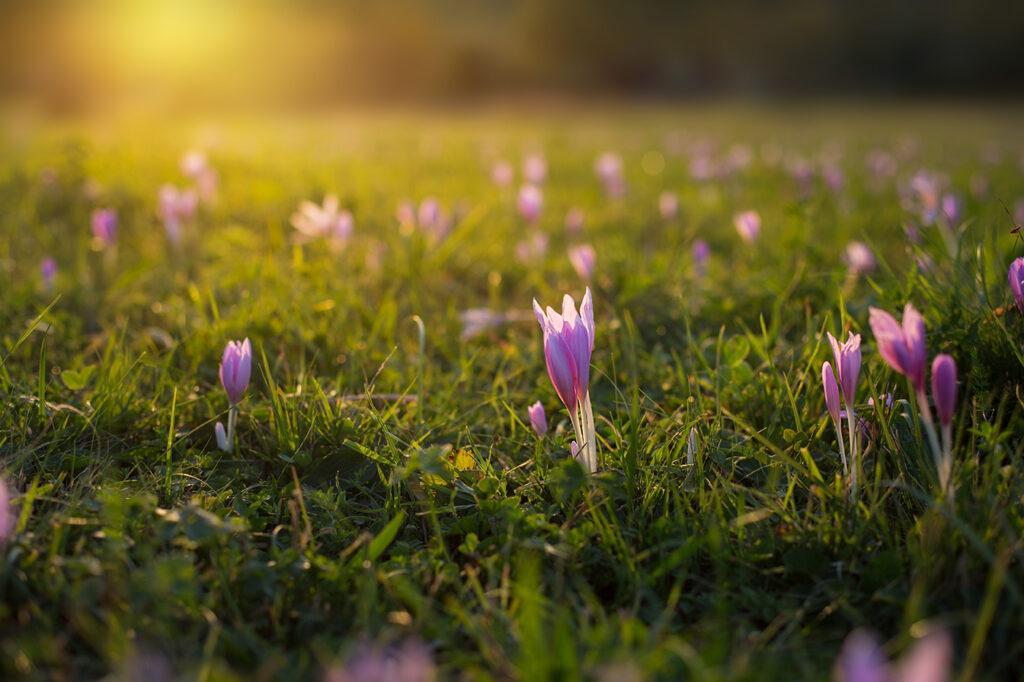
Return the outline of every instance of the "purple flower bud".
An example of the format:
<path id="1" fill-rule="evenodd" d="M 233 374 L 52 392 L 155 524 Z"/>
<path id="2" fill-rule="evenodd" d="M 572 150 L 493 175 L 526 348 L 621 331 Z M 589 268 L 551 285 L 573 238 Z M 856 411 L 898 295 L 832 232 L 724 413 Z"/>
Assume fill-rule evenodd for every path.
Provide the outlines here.
<path id="1" fill-rule="evenodd" d="M 112 246 L 116 242 L 117 234 L 117 212 L 113 209 L 97 209 L 93 211 L 91 218 L 91 227 L 94 240 L 100 248 L 106 248 Z"/>
<path id="2" fill-rule="evenodd" d="M 44 290 L 50 290 L 53 288 L 58 271 L 58 266 L 55 260 L 51 257 L 45 257 L 40 264 L 40 272 L 42 279 Z"/>
<path id="3" fill-rule="evenodd" d="M 869 309 L 869 321 L 881 355 L 891 368 L 907 377 L 918 392 L 924 392 L 927 355 L 924 319 L 911 303 L 906 303 L 901 326 L 889 312 L 873 307 Z"/>
<path id="4" fill-rule="evenodd" d="M 932 366 L 932 396 L 940 422 L 944 425 L 949 425 L 952 421 L 956 406 L 957 380 L 957 369 L 955 361 L 950 355 L 942 354 L 935 357 Z"/>
<path id="5" fill-rule="evenodd" d="M 547 432 L 548 428 L 545 411 L 543 406 L 539 400 L 528 408 L 528 416 L 532 427 L 538 437 L 543 438 Z"/>
<path id="6" fill-rule="evenodd" d="M 588 244 L 575 246 L 570 248 L 568 254 L 571 263 L 578 276 L 585 281 L 591 281 L 596 263 L 596 253 L 593 247 Z"/>
<path id="7" fill-rule="evenodd" d="M 1008 274 L 1009 285 L 1015 302 L 1020 312 L 1024 313 L 1024 257 L 1018 257 L 1011 263 Z"/>
<path id="8" fill-rule="evenodd" d="M 539 219 L 543 204 L 543 195 L 541 191 L 537 186 L 528 184 L 521 187 L 517 198 L 517 209 L 521 217 L 529 223 L 534 223 Z"/>
<path id="9" fill-rule="evenodd" d="M 238 404 L 244 396 L 250 380 L 252 355 L 250 342 L 247 337 L 243 342 L 229 341 L 224 351 L 219 373 L 223 387 L 231 403 Z"/>
<path id="10" fill-rule="evenodd" d="M 761 227 L 761 219 L 758 213 L 752 210 L 748 210 L 737 214 L 734 218 L 734 225 L 741 238 L 748 244 L 755 242 L 759 235 Z"/>
<path id="11" fill-rule="evenodd" d="M 708 262 L 710 258 L 710 248 L 706 241 L 702 239 L 698 239 L 693 243 L 691 251 L 695 269 L 699 276 L 703 276 L 706 272 Z"/>
<path id="12" fill-rule="evenodd" d="M 829 362 L 825 361 L 822 367 L 822 376 L 823 388 L 827 409 L 834 422 L 839 422 L 840 418 L 840 396 L 838 387 L 833 370 Z"/>

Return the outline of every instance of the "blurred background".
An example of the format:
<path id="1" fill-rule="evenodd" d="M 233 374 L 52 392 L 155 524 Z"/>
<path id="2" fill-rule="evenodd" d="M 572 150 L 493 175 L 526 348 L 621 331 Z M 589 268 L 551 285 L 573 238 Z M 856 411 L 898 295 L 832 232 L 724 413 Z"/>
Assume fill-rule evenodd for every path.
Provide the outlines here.
<path id="1" fill-rule="evenodd" d="M 42 0 L 2 4 L 0 27 L 0 83 L 4 104 L 52 114 L 74 115 L 116 108 L 157 112 L 249 109 L 316 110 L 354 102 L 441 103 L 510 97 L 587 97 L 662 98 L 727 97 L 778 98 L 796 95 L 903 95 L 1019 97 L 1024 77 L 1024 3 L 1005 0 L 383 0 Z"/>

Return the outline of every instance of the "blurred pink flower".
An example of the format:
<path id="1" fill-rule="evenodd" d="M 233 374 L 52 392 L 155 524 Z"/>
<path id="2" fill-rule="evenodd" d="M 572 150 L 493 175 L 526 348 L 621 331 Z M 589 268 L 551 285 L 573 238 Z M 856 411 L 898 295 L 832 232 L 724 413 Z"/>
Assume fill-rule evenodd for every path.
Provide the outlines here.
<path id="1" fill-rule="evenodd" d="M 613 198 L 619 198 L 625 195 L 625 180 L 621 156 L 613 152 L 604 152 L 595 163 L 595 172 L 607 195 Z"/>
<path id="2" fill-rule="evenodd" d="M 591 245 L 586 244 L 570 247 L 568 254 L 571 263 L 578 276 L 585 281 L 590 281 L 593 275 L 596 263 L 596 251 Z"/>
<path id="3" fill-rule="evenodd" d="M 93 241 L 97 248 L 103 249 L 111 247 L 116 243 L 118 221 L 117 212 L 113 209 L 96 209 L 92 212 L 91 219 L 91 228 L 93 236 Z"/>
<path id="4" fill-rule="evenodd" d="M 932 396 L 940 423 L 945 427 L 951 423 L 955 412 L 957 388 L 957 369 L 955 361 L 950 355 L 940 354 L 935 357 L 932 366 Z"/>
<path id="5" fill-rule="evenodd" d="M 936 631 L 926 635 L 915 643 L 904 655 L 895 667 L 891 666 L 875 637 L 860 630 L 851 633 L 845 641 L 835 666 L 834 675 L 835 682 L 948 682 L 951 676 L 952 654 L 952 640 L 945 631 Z"/>
<path id="6" fill-rule="evenodd" d="M 750 244 L 756 241 L 759 235 L 761 228 L 761 217 L 756 211 L 748 210 L 735 215 L 734 220 L 734 225 L 737 231 L 744 242 Z"/>
<path id="7" fill-rule="evenodd" d="M 193 218 L 197 209 L 198 197 L 193 189 L 180 189 L 170 184 L 165 184 L 160 188 L 158 196 L 159 212 L 169 239 L 174 243 L 180 242 L 182 226 Z"/>
<path id="8" fill-rule="evenodd" d="M 52 290 L 58 273 L 58 266 L 56 262 L 53 258 L 48 256 L 41 261 L 40 268 L 40 272 L 44 290 L 48 291 Z"/>
<path id="9" fill-rule="evenodd" d="M 346 210 L 339 210 L 339 201 L 336 195 L 331 194 L 324 197 L 322 206 L 309 201 L 301 202 L 298 209 L 291 217 L 291 224 L 298 231 L 297 238 L 300 243 L 320 238 L 330 239 L 333 243 L 340 246 L 345 244 L 351 236 L 354 229 L 354 220 L 352 214 Z"/>
<path id="10" fill-rule="evenodd" d="M 1018 257 L 1010 264 L 1008 275 L 1009 284 L 1014 301 L 1019 311 L 1024 313 L 1024 257 Z"/>
<path id="11" fill-rule="evenodd" d="M 546 159 L 543 154 L 537 153 L 531 153 L 524 158 L 522 166 L 523 176 L 527 184 L 539 185 L 543 184 L 547 178 L 548 170 L 548 165 Z"/>
<path id="12" fill-rule="evenodd" d="M 495 185 L 502 188 L 507 187 L 513 182 L 514 176 L 514 170 L 511 164 L 501 159 L 493 164 L 491 170 L 491 178 Z"/>
<path id="13" fill-rule="evenodd" d="M 528 223 L 534 223 L 539 219 L 543 205 L 543 195 L 540 189 L 535 185 L 526 184 L 521 187 L 517 199 L 517 209 L 521 217 Z"/>
<path id="14" fill-rule="evenodd" d="M 0 543 L 6 542 L 10 537 L 14 529 L 17 520 L 15 510 L 12 504 L 12 498 L 13 494 L 5 479 L 0 478 Z"/>
<path id="15" fill-rule="evenodd" d="M 702 239 L 697 239 L 692 246 L 691 252 L 695 269 L 697 275 L 702 277 L 706 274 L 707 264 L 710 258 L 710 248 L 706 241 Z"/>
<path id="16" fill-rule="evenodd" d="M 670 220 L 676 217 L 679 209 L 679 202 L 678 197 L 674 192 L 668 191 L 663 191 L 659 197 L 659 201 L 658 205 L 660 214 L 663 220 Z"/>
<path id="17" fill-rule="evenodd" d="M 847 244 L 844 254 L 844 260 L 847 264 L 851 272 L 858 275 L 867 273 L 872 271 L 876 268 L 876 263 L 874 255 L 870 248 L 862 242 L 854 241 Z"/>

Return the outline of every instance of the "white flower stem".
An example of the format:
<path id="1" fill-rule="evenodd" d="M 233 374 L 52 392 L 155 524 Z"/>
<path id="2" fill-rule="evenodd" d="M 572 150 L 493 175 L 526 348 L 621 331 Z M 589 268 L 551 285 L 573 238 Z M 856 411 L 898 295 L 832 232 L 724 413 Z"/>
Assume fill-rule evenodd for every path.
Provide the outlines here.
<path id="1" fill-rule="evenodd" d="M 925 391 L 922 389 L 916 392 L 919 409 L 936 465 L 936 469 L 939 475 L 942 488 L 945 491 L 946 475 L 944 472 L 943 457 L 943 453 L 928 403 Z"/>
<path id="2" fill-rule="evenodd" d="M 235 428 L 237 419 L 238 409 L 236 404 L 232 403 L 229 409 L 227 424 L 227 444 L 229 453 L 234 451 L 235 437 Z"/>
<path id="3" fill-rule="evenodd" d="M 851 499 L 856 498 L 858 482 L 858 476 L 860 465 L 858 454 L 858 445 L 856 416 L 852 405 L 847 404 L 847 410 L 848 426 L 850 442 L 851 493 Z"/>
<path id="4" fill-rule="evenodd" d="M 833 423 L 836 433 L 839 450 L 843 467 L 843 472 L 844 478 L 849 477 L 849 469 L 847 459 L 841 424 L 841 419 L 833 419 Z"/>
<path id="5" fill-rule="evenodd" d="M 586 446 L 588 467 L 590 473 L 596 473 L 598 466 L 596 443 L 596 431 L 589 392 L 585 396 L 582 405 L 582 421 L 584 429 L 585 447 Z"/>

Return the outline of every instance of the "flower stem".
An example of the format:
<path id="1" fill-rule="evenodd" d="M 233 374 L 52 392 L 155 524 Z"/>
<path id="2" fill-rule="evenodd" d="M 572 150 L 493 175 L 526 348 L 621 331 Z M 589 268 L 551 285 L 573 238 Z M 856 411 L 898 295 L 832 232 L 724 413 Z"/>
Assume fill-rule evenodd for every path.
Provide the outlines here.
<path id="1" fill-rule="evenodd" d="M 852 405 L 847 404 L 848 429 L 849 430 L 850 446 L 851 490 L 850 492 L 851 500 L 855 498 L 857 490 L 859 466 L 857 435 L 856 416 Z"/>
<path id="2" fill-rule="evenodd" d="M 235 431 L 238 409 L 236 404 L 232 403 L 229 409 L 227 424 L 227 439 L 228 451 L 229 453 L 234 451 L 235 438 Z"/>
<path id="3" fill-rule="evenodd" d="M 934 458 L 942 489 L 945 490 L 945 485 L 943 469 L 943 452 L 940 446 L 938 437 L 925 392 L 923 388 L 919 388 L 916 392 L 920 413 Z"/>

